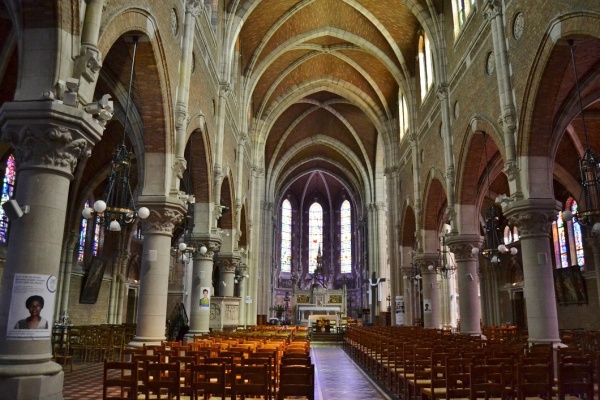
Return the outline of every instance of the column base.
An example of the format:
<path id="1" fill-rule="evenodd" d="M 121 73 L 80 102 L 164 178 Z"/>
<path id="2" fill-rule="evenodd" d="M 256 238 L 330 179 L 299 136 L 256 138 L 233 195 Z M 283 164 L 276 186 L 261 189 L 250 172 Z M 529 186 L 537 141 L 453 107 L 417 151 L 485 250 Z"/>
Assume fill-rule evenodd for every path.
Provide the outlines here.
<path id="1" fill-rule="evenodd" d="M 141 348 L 145 346 L 143 345 L 161 345 L 162 341 L 166 341 L 166 338 L 149 338 L 139 337 L 135 337 L 132 341 L 127 344 L 127 347 L 132 348 Z"/>
<path id="2" fill-rule="evenodd" d="M 51 375 L 34 375 L 22 376 L 4 377 L 0 378 L 0 398 L 4 399 L 19 400 L 29 400 L 33 399 L 46 400 L 63 400 L 64 373 L 61 369 L 58 373 Z"/>

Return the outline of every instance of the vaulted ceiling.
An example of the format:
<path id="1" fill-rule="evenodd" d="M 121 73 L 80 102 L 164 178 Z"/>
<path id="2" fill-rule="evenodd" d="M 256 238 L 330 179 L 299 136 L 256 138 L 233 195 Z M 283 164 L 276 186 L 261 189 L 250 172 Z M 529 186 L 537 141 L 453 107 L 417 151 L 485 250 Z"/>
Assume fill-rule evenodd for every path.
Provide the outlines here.
<path id="1" fill-rule="evenodd" d="M 414 75 L 419 23 L 403 1 L 353 0 L 272 0 L 259 2 L 251 1 L 239 3 L 235 13 L 244 20 L 239 37 L 242 74 L 248 78 L 246 101 L 257 124 L 254 128 L 256 138 L 264 147 L 264 158 L 268 188 L 278 197 L 291 190 L 301 199 L 304 193 L 324 190 L 323 185 L 331 191 L 344 187 L 358 203 L 366 203 L 373 200 L 372 180 L 377 166 L 382 166 L 383 148 L 396 131 L 389 122 L 396 114 L 398 90 L 405 85 L 406 76 Z"/>

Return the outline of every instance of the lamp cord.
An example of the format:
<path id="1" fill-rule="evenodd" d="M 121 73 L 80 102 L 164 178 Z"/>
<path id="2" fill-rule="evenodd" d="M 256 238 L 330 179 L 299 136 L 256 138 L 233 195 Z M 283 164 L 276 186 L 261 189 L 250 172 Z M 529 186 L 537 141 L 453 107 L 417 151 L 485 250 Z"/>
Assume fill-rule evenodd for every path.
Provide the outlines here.
<path id="1" fill-rule="evenodd" d="M 586 145 L 586 150 L 589 149 L 588 137 L 585 119 L 584 110 L 581 97 L 581 91 L 579 83 L 578 74 L 575 61 L 574 52 L 573 45 L 574 47 L 574 43 L 573 39 L 568 41 L 575 78 L 576 89 L 577 89 L 578 102 L 580 109 L 580 113 L 582 120 L 583 124 L 583 128 Z"/>
<path id="2" fill-rule="evenodd" d="M 131 99 L 131 94 L 132 90 L 134 69 L 136 57 L 137 45 L 139 37 L 137 36 L 133 36 L 133 44 L 134 42 L 133 50 L 132 61 L 129 80 L 128 94 L 125 112 L 125 117 L 122 141 L 121 145 L 124 147 L 125 145 L 126 134 L 127 130 L 128 118 L 129 111 Z"/>

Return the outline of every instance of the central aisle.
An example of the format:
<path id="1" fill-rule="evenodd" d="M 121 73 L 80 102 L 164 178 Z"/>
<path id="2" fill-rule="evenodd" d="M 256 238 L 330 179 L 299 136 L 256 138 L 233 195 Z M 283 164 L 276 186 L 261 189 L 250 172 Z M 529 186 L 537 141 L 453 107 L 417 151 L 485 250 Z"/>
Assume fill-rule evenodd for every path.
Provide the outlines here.
<path id="1" fill-rule="evenodd" d="M 375 384 L 375 382 L 359 367 L 350 358 L 343 350 L 340 345 L 326 343 L 311 343 L 311 359 L 315 366 L 315 400 L 345 400 L 349 399 L 372 400 L 391 400 L 396 398 L 388 394 Z"/>

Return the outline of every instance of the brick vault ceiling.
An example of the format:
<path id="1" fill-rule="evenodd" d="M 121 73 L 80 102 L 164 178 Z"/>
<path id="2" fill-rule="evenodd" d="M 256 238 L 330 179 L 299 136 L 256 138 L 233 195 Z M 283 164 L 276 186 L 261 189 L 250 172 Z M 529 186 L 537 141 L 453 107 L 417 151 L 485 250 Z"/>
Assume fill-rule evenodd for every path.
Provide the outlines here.
<path id="1" fill-rule="evenodd" d="M 239 8 L 233 12 L 245 20 L 239 36 L 242 73 L 249 79 L 248 98 L 254 120 L 265 124 L 257 134 L 264 145 L 266 176 L 278 197 L 287 190 L 306 195 L 315 191 L 348 189 L 357 200 L 365 194 L 365 188 L 374 173 L 378 146 L 383 146 L 381 121 L 394 118 L 398 89 L 404 85 L 405 75 L 413 75 L 419 25 L 415 17 L 401 0 L 359 0 L 271 0 L 259 2 L 233 2 Z"/>

